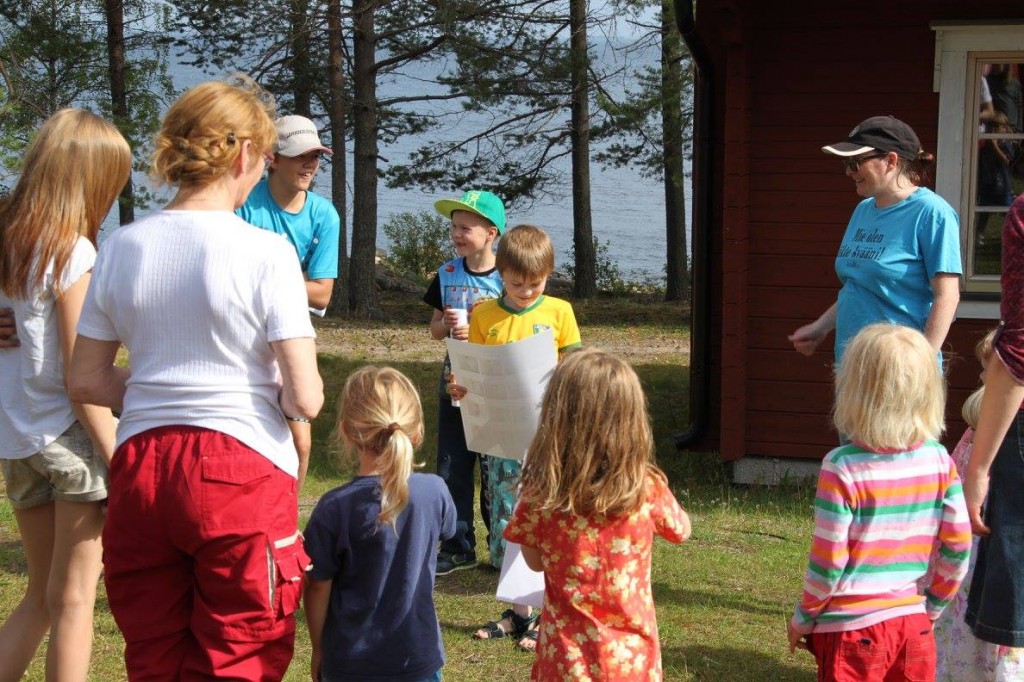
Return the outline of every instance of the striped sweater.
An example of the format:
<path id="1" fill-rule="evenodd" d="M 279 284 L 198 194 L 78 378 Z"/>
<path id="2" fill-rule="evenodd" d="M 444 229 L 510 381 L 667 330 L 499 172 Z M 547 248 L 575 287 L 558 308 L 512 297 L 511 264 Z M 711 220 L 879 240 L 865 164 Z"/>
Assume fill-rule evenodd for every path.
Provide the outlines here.
<path id="1" fill-rule="evenodd" d="M 864 628 L 888 619 L 923 612 L 934 620 L 956 593 L 968 567 L 971 533 L 960 481 L 955 465 L 940 444 L 928 441 L 908 451 L 877 453 L 854 444 L 836 448 L 825 457 L 819 478 L 815 506 L 815 529 L 802 596 L 791 622 L 800 633 L 848 631 Z M 927 571 L 935 548 L 935 574 L 922 596 L 916 583 Z"/>

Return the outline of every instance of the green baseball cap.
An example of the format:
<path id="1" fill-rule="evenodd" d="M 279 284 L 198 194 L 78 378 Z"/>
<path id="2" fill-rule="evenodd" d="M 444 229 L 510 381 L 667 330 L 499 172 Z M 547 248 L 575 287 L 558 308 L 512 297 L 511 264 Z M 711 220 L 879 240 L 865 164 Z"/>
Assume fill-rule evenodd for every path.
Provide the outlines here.
<path id="1" fill-rule="evenodd" d="M 459 210 L 471 212 L 487 219 L 497 228 L 499 235 L 504 233 L 506 225 L 505 207 L 501 199 L 493 193 L 485 190 L 470 190 L 465 192 L 459 200 L 445 199 L 435 202 L 434 207 L 439 214 L 450 219 L 453 212 Z"/>

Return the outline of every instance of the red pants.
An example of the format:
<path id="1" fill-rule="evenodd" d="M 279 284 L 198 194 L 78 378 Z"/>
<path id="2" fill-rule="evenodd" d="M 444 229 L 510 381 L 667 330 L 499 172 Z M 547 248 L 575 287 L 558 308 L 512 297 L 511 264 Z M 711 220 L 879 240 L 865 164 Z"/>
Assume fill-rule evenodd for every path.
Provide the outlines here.
<path id="1" fill-rule="evenodd" d="M 936 649 L 931 622 L 923 613 L 890 619 L 859 630 L 830 633 L 813 633 L 808 638 L 809 649 L 818 661 L 818 682 L 933 682 L 936 674 Z"/>
<path id="2" fill-rule="evenodd" d="M 209 680 L 269 681 L 282 679 L 293 655 L 294 613 L 300 601 L 302 578 L 309 563 L 297 527 L 296 480 L 275 467 L 269 460 L 226 434 L 199 428 L 177 426 L 152 429 L 127 440 L 118 450 L 111 465 L 109 507 L 103 535 L 105 580 L 111 610 L 126 642 L 125 659 L 130 681 Z"/>

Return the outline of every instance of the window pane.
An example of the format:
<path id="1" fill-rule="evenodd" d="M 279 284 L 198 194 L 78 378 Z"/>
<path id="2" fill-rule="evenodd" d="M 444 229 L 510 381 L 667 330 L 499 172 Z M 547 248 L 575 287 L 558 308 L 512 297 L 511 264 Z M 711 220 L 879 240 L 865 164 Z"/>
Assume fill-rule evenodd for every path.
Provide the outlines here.
<path id="1" fill-rule="evenodd" d="M 1021 71 L 1021 63 L 992 62 L 982 64 L 982 72 L 979 114 L 979 138 L 977 164 L 977 205 L 992 207 L 1008 206 L 1024 184 L 1024 178 L 1013 175 L 1024 176 L 1024 167 L 1017 169 L 1020 152 L 1021 117 L 1024 110 L 1022 99 L 1022 86 L 1018 76 Z"/>
<path id="2" fill-rule="evenodd" d="M 1005 117 L 1004 123 L 1009 126 L 1008 132 L 1024 132 L 1024 126 L 1022 102 L 1022 87 L 1020 79 L 1022 68 L 1022 63 L 1003 63 L 995 62 L 983 65 L 983 72 L 990 92 L 992 105 L 995 112 Z"/>
<path id="3" fill-rule="evenodd" d="M 974 274 L 984 276 L 999 276 L 1001 269 L 1001 237 L 1002 227 L 1007 211 L 993 212 L 979 210 L 975 212 L 974 227 L 975 238 L 974 261 Z"/>
<path id="4" fill-rule="evenodd" d="M 1024 135 L 1022 131 L 1024 108 L 1021 79 L 1024 74 L 1024 61 L 1017 59 L 991 59 L 977 63 L 978 110 L 972 125 L 977 134 L 977 144 L 972 144 L 970 164 L 966 166 L 972 169 L 974 190 L 969 214 L 973 216 L 970 227 L 973 246 L 973 266 L 969 269 L 973 276 L 989 279 L 1000 276 L 1001 268 L 1001 230 L 1007 207 L 1024 188 Z"/>

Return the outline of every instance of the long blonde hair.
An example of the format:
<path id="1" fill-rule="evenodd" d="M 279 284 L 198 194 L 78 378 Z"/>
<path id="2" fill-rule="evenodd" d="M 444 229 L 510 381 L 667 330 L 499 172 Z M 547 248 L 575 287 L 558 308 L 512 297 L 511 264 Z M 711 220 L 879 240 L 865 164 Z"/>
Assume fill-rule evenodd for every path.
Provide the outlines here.
<path id="1" fill-rule="evenodd" d="M 642 504 L 647 476 L 664 477 L 653 461 L 653 440 L 644 393 L 638 377 L 629 364 L 605 351 L 585 347 L 567 354 L 556 369 L 544 395 L 539 428 L 529 448 L 520 477 L 520 497 L 537 509 L 568 512 L 579 515 L 595 513 L 612 515 L 632 512 Z"/>
<path id="2" fill-rule="evenodd" d="M 379 520 L 381 524 L 395 527 L 397 518 L 409 500 L 408 480 L 414 467 L 423 465 L 414 463 L 414 450 L 423 440 L 423 416 L 419 394 L 410 380 L 395 368 L 369 365 L 362 367 L 349 376 L 340 394 L 336 436 L 348 449 L 369 455 L 375 458 L 380 479 L 381 505 Z"/>
<path id="3" fill-rule="evenodd" d="M 226 174 L 241 152 L 241 140 L 250 139 L 258 151 L 268 155 L 278 140 L 273 120 L 275 107 L 272 97 L 250 78 L 238 76 L 237 83 L 212 81 L 200 84 L 186 91 L 169 109 L 156 136 L 150 174 L 156 183 L 199 188 L 212 184 Z"/>
<path id="4" fill-rule="evenodd" d="M 834 423 L 839 432 L 873 450 L 904 450 L 923 440 L 936 440 L 944 429 L 944 413 L 946 390 L 936 351 L 918 330 L 884 322 L 865 326 L 847 345 L 836 377 Z"/>
<path id="5" fill-rule="evenodd" d="M 125 139 L 113 124 L 88 111 L 68 108 L 59 111 L 46 120 L 27 150 L 20 176 L 11 194 L 0 202 L 0 290 L 10 297 L 26 298 L 43 283 L 47 267 L 52 261 L 54 282 L 59 282 L 69 261 L 78 237 L 84 236 L 95 245 L 101 224 L 129 177 L 131 166 L 131 151 Z"/>

